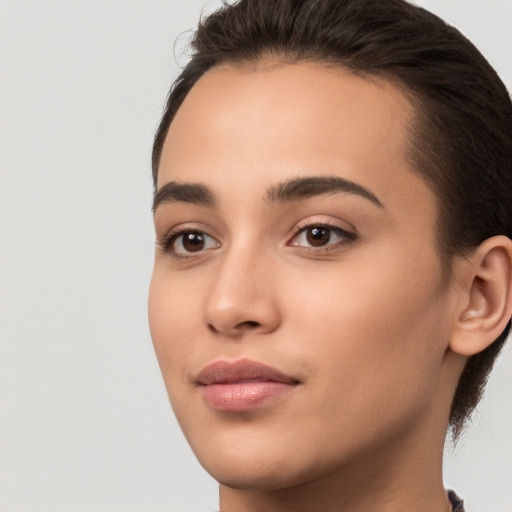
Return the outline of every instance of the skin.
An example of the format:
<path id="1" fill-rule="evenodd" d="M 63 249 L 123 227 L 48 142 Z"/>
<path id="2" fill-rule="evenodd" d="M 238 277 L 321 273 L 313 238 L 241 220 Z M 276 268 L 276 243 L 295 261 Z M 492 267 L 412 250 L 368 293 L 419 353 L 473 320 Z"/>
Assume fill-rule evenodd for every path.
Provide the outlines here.
<path id="1" fill-rule="evenodd" d="M 150 327 L 158 360 L 175 414 L 200 463 L 220 482 L 221 512 L 290 511 L 449 511 L 442 481 L 442 451 L 451 400 L 467 355 L 451 350 L 451 342 L 464 346 L 458 325 L 469 305 L 479 305 L 468 295 L 479 260 L 455 261 L 448 281 L 444 277 L 436 241 L 435 222 L 437 214 L 434 194 L 406 158 L 407 135 L 414 111 L 403 94 L 387 82 L 366 79 L 311 63 L 273 63 L 253 69 L 225 66 L 209 70 L 191 90 L 172 123 L 163 149 L 157 184 L 159 190 L 172 181 L 207 186 L 217 203 L 205 205 L 174 197 L 157 201 L 155 212 L 157 247 L 149 300 Z M 251 358 L 290 375 L 299 382 L 290 392 L 249 411 L 232 413 L 215 410 L 206 403 L 194 377 L 208 364 L 219 359 L 233 360 Z M 290 179 L 333 176 L 355 183 L 369 191 L 380 203 L 353 191 L 317 194 L 280 202 L 269 200 L 268 190 Z M 204 249 L 187 252 L 178 233 L 166 250 L 163 246 L 167 235 L 180 230 L 206 233 Z M 309 245 L 307 226 L 333 225 L 329 242 L 320 248 Z M 501 257 L 503 267 L 511 257 Z"/>

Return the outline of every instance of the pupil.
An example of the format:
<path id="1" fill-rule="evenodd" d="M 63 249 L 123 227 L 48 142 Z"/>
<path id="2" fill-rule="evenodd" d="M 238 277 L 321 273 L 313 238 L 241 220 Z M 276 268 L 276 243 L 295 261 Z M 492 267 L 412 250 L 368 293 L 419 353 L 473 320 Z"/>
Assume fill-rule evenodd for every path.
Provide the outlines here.
<path id="1" fill-rule="evenodd" d="M 320 227 L 316 227 L 308 230 L 307 237 L 308 243 L 314 246 L 320 246 L 325 244 L 329 242 L 330 238 L 330 230 L 326 228 Z"/>
<path id="2" fill-rule="evenodd" d="M 204 236 L 199 233 L 187 233 L 183 235 L 183 245 L 186 250 L 190 252 L 195 252 L 199 251 L 203 248 L 204 244 Z"/>

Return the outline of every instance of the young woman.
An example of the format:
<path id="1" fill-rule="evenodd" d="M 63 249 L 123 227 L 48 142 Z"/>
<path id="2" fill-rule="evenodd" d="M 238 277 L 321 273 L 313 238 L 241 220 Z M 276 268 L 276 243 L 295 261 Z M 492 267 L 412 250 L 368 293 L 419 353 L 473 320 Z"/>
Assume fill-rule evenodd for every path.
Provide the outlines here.
<path id="1" fill-rule="evenodd" d="M 427 11 L 398 0 L 241 0 L 216 12 L 201 23 L 193 41 L 195 53 L 173 87 L 155 140 L 153 162 L 155 186 L 154 213 L 157 247 L 149 300 L 150 327 L 157 355 L 173 409 L 198 460 L 220 484 L 220 512 L 368 512 L 442 512 L 463 510 L 461 500 L 442 486 L 442 458 L 445 435 L 450 427 L 456 436 L 480 398 L 488 373 L 508 334 L 512 309 L 512 104 L 504 86 L 480 53 L 458 32 Z"/>

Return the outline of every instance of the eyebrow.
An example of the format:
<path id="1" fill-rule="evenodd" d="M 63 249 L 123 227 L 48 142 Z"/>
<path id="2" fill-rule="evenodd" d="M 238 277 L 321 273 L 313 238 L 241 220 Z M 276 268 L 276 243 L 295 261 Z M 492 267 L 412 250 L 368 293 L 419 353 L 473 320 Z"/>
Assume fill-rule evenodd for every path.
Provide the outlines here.
<path id="1" fill-rule="evenodd" d="M 370 201 L 380 208 L 384 208 L 383 205 L 376 195 L 366 188 L 352 181 L 340 177 L 332 176 L 317 176 L 313 177 L 308 177 L 291 179 L 277 185 L 270 187 L 267 192 L 266 202 L 271 205 L 303 199 L 319 195 L 325 195 L 343 193 L 357 195 Z"/>
<path id="2" fill-rule="evenodd" d="M 380 208 L 384 208 L 382 202 L 368 189 L 352 181 L 340 177 L 328 176 L 294 178 L 270 187 L 267 191 L 265 202 L 271 206 L 291 202 L 316 196 L 342 193 L 356 195 L 368 200 Z M 152 209 L 154 213 L 160 205 L 181 202 L 196 204 L 211 207 L 216 206 L 218 202 L 212 191 L 206 185 L 190 183 L 180 183 L 172 181 L 161 187 L 154 197 Z"/>
<path id="3" fill-rule="evenodd" d="M 189 203 L 213 207 L 217 202 L 213 193 L 205 185 L 189 183 L 180 183 L 172 181 L 161 187 L 155 195 L 153 201 L 152 210 L 154 213 L 160 204 L 167 204 L 179 202 Z"/>

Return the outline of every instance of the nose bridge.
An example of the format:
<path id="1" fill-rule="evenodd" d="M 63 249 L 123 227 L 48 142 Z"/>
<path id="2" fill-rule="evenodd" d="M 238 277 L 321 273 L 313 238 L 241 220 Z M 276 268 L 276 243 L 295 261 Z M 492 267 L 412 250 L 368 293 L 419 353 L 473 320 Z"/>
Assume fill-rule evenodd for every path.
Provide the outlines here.
<path id="1" fill-rule="evenodd" d="M 215 271 L 216 273 L 205 305 L 204 320 L 212 330 L 217 332 L 237 334 L 244 330 L 250 329 L 265 332 L 275 329 L 278 322 L 278 313 L 275 301 L 275 289 L 271 284 L 274 280 L 274 273 L 270 259 L 261 248 L 257 248 L 254 243 L 247 240 L 240 240 L 227 250 Z"/>

